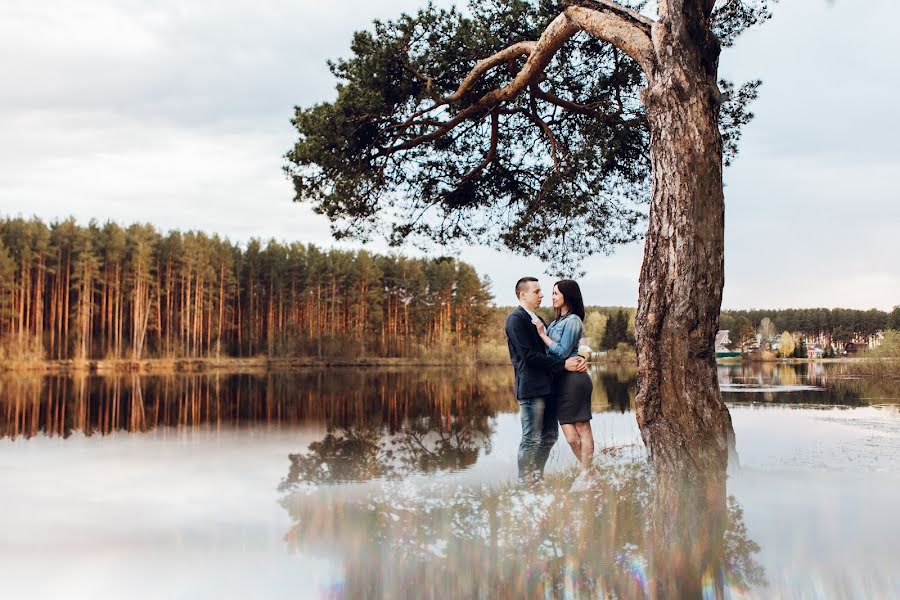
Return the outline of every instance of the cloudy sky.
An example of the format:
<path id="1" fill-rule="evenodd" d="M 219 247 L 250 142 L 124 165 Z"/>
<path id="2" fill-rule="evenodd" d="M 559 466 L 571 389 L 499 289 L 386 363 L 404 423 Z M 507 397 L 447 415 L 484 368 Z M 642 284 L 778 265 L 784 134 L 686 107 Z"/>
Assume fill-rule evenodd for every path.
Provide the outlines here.
<path id="1" fill-rule="evenodd" d="M 0 13 L 0 215 L 148 222 L 162 229 L 200 229 L 243 241 L 255 236 L 333 245 L 326 220 L 291 202 L 292 189 L 282 173 L 283 155 L 293 142 L 292 107 L 331 99 L 334 85 L 325 65 L 326 59 L 346 55 L 352 31 L 368 27 L 372 20 L 416 10 L 425 0 L 194 0 L 187 2 L 172 0 L 3 0 Z M 726 171 L 726 308 L 833 306 L 886 309 L 900 303 L 900 194 L 895 179 L 900 170 L 897 63 L 900 41 L 883 22 L 897 8 L 894 0 L 840 0 L 782 0 L 771 23 L 747 34 L 722 57 L 721 75 L 739 82 L 758 77 L 765 81 L 737 163 Z M 589 303 L 635 305 L 642 247 L 639 242 L 608 256 L 585 259 L 582 284 Z M 466 247 L 460 254 L 493 280 L 498 303 L 512 303 L 511 287 L 520 274 L 544 274 L 548 265 L 497 251 Z"/>

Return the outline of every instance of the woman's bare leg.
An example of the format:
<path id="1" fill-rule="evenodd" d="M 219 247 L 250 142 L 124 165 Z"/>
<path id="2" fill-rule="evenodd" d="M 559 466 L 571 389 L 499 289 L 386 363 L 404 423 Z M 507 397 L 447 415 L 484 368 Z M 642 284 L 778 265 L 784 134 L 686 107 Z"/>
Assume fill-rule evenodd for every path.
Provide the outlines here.
<path id="1" fill-rule="evenodd" d="M 583 467 L 590 468 L 593 459 L 594 449 L 594 441 L 590 421 L 574 423 L 574 427 L 579 439 L 579 446 L 580 452 L 576 454 Z"/>
<path id="2" fill-rule="evenodd" d="M 562 429 L 565 437 L 577 459 L 580 461 L 582 452 L 581 439 L 577 430 L 575 424 L 570 424 L 561 424 Z"/>

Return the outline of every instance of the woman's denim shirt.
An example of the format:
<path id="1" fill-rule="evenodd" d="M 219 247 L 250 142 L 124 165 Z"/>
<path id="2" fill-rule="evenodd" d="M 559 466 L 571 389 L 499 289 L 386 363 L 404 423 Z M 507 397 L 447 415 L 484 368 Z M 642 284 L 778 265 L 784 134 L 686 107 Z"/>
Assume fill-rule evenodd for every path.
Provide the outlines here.
<path id="1" fill-rule="evenodd" d="M 567 357 L 578 356 L 578 346 L 584 330 L 582 320 L 576 315 L 571 313 L 561 318 L 552 321 L 547 329 L 547 335 L 556 342 L 548 348 L 548 353 L 555 356 L 562 357 Z"/>

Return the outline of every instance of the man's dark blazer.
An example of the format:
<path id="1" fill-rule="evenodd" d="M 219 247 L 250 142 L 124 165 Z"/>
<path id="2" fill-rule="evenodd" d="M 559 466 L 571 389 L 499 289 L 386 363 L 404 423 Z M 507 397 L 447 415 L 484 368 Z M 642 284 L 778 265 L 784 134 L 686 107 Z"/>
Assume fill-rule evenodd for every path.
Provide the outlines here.
<path id="1" fill-rule="evenodd" d="M 521 399 L 545 396 L 552 394 L 554 376 L 564 370 L 566 357 L 555 357 L 547 354 L 546 346 L 538 334 L 529 314 L 520 306 L 507 317 L 505 328 L 510 356 L 515 373 L 515 390 L 517 398 Z"/>

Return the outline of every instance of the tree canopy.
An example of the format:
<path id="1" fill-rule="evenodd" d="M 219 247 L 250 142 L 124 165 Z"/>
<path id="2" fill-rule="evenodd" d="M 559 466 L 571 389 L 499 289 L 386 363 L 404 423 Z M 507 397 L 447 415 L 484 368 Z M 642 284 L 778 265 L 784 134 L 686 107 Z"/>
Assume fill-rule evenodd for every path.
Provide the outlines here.
<path id="1" fill-rule="evenodd" d="M 616 348 L 619 343 L 629 343 L 631 340 L 628 330 L 628 318 L 625 312 L 620 310 L 611 316 L 608 321 L 604 333 L 603 337 L 600 342 L 600 347 L 607 350 Z"/>
<path id="2" fill-rule="evenodd" d="M 639 239 L 650 190 L 649 129 L 640 97 L 647 80 L 642 65 L 618 48 L 576 27 L 559 36 L 560 18 L 577 16 L 576 10 L 614 14 L 647 25 L 653 21 L 639 13 L 647 2 L 516 0 L 471 2 L 466 10 L 442 9 L 430 3 L 413 15 L 405 15 L 353 34 L 350 56 L 328 63 L 338 83 L 334 100 L 296 109 L 293 121 L 299 139 L 286 156 L 286 170 L 295 184 L 296 200 L 307 202 L 331 220 L 334 236 L 366 239 L 382 231 L 391 243 L 473 241 L 501 246 L 558 263 L 564 269 L 584 254 L 611 251 L 616 245 Z M 735 155 L 742 128 L 752 117 L 746 106 L 756 97 L 759 80 L 737 86 L 721 80 L 722 102 L 719 117 L 726 163 Z M 766 0 L 718 0 L 712 13 L 712 29 L 722 46 L 730 47 L 743 30 L 770 17 Z"/>

